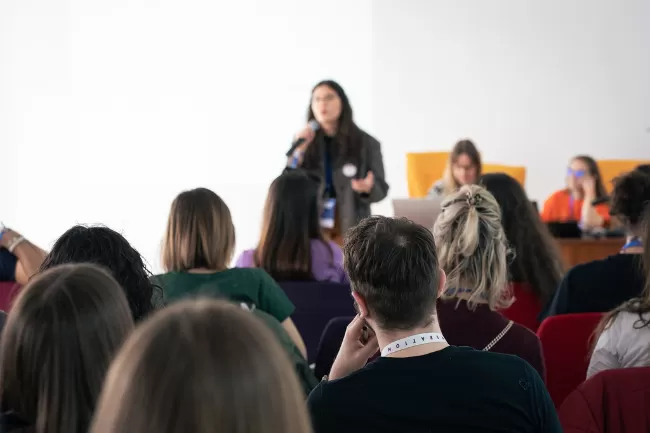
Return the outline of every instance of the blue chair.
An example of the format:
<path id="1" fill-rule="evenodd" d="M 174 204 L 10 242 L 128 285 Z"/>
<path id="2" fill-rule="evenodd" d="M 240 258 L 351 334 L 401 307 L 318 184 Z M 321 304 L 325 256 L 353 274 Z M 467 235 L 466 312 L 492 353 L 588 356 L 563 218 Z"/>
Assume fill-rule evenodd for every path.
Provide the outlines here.
<path id="1" fill-rule="evenodd" d="M 326 326 L 330 320 L 336 317 L 357 315 L 356 314 L 349 284 L 344 284 L 325 282 L 316 282 L 307 281 L 303 282 L 281 282 L 280 285 L 296 308 L 292 318 L 304 341 L 307 349 L 309 363 L 314 363 L 321 336 Z"/>

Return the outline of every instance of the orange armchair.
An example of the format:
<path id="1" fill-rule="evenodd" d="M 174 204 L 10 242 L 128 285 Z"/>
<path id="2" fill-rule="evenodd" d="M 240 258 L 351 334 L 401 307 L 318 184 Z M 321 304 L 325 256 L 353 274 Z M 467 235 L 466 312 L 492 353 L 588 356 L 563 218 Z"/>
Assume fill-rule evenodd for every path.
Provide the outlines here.
<path id="1" fill-rule="evenodd" d="M 449 156 L 449 152 L 422 152 L 418 153 L 407 153 L 407 180 L 409 193 L 409 197 L 414 198 L 421 198 L 426 196 L 433 183 L 442 178 Z"/>
<path id="2" fill-rule="evenodd" d="M 483 164 L 483 174 L 494 173 L 503 173 L 507 174 L 519 182 L 522 187 L 525 188 L 526 172 L 526 168 L 519 166 L 512 166 L 496 164 Z"/>
<path id="3" fill-rule="evenodd" d="M 433 183 L 442 178 L 449 158 L 449 152 L 420 152 L 418 153 L 407 153 L 407 178 L 409 197 L 414 198 L 421 198 L 426 196 Z M 525 186 L 526 172 L 526 167 L 511 166 L 496 164 L 483 164 L 483 173 L 491 173 L 502 172 L 514 177 L 522 186 Z"/>
<path id="4" fill-rule="evenodd" d="M 636 160 L 599 160 L 597 162 L 605 188 L 610 193 L 612 189 L 612 181 L 618 176 L 624 173 L 631 171 L 637 167 L 638 165 L 650 163 L 650 161 Z"/>

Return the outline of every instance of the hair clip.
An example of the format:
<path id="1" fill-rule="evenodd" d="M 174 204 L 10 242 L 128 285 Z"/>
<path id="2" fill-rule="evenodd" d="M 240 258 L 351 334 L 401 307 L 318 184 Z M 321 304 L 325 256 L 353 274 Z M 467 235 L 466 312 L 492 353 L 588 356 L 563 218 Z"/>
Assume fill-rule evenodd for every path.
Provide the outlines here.
<path id="1" fill-rule="evenodd" d="M 474 207 L 478 206 L 481 202 L 483 197 L 480 195 L 472 195 L 469 191 L 467 194 L 467 202 L 469 206 L 473 206 Z"/>

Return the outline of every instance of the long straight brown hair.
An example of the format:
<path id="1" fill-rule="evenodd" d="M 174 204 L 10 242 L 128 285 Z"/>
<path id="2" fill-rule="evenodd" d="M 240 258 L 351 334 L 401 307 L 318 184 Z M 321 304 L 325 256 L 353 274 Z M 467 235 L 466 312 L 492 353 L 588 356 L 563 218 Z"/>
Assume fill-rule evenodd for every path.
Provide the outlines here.
<path id="1" fill-rule="evenodd" d="M 107 378 L 90 433 L 175 433 L 179 432 L 204 433 L 222 432 L 235 433 L 310 433 L 311 429 L 303 393 L 287 357 L 270 330 L 248 312 L 232 304 L 211 299 L 181 301 L 157 313 L 130 337 L 112 366 Z"/>
<path id="2" fill-rule="evenodd" d="M 270 187 L 266 201 L 260 240 L 255 251 L 255 265 L 267 271 L 276 281 L 290 281 L 313 280 L 311 242 L 315 240 L 322 242 L 329 247 L 323 236 L 319 223 L 321 190 L 319 182 L 301 170 L 291 170 L 276 178 Z M 330 260 L 333 260 L 333 253 L 330 247 Z"/>
<path id="3" fill-rule="evenodd" d="M 454 193 L 461 186 L 454 177 L 452 171 L 452 167 L 461 155 L 466 155 L 471 160 L 477 171 L 477 179 L 482 175 L 482 162 L 480 154 L 475 145 L 470 139 L 465 139 L 457 142 L 453 148 L 449 156 L 448 162 L 443 175 L 443 187 L 444 195 L 448 195 Z"/>
<path id="4" fill-rule="evenodd" d="M 110 274 L 94 264 L 60 265 L 35 276 L 22 290 L 8 316 L 0 346 L 0 406 L 3 413 L 13 413 L 26 427 L 26 431 L 38 433 L 87 433 L 108 367 L 122 343 L 133 330 L 133 319 L 123 290 Z"/>

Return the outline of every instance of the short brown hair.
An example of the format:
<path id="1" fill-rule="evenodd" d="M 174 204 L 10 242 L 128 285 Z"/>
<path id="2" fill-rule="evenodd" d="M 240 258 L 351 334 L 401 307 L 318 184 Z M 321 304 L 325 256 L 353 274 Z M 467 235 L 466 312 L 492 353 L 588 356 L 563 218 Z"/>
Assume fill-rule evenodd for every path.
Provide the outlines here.
<path id="1" fill-rule="evenodd" d="M 343 249 L 344 253 L 344 265 L 351 283 L 351 289 L 365 298 L 370 314 L 383 330 L 406 330 L 430 323 L 435 312 L 435 305 L 439 287 L 440 275 L 436 250 L 432 234 L 429 230 L 406 219 L 399 219 L 380 216 L 372 216 L 361 221 L 358 225 L 347 232 Z"/>
<path id="2" fill-rule="evenodd" d="M 271 332 L 257 319 L 237 306 L 223 301 L 201 299 L 182 301 L 156 314 L 130 337 L 113 364 L 107 378 L 93 424 L 92 433 L 173 433 L 177 432 L 210 433 L 214 432 L 307 433 L 311 431 L 304 395 L 287 357 Z"/>
<path id="3" fill-rule="evenodd" d="M 233 255 L 235 244 L 235 232 L 229 208 L 221 198 L 211 190 L 204 188 L 199 188 L 186 191 L 177 196 L 171 207 L 162 252 L 162 263 L 165 271 L 186 271 L 192 269 L 203 268 L 213 270 L 222 270 L 227 269 Z"/>
<path id="4" fill-rule="evenodd" d="M 109 366 L 114 356 L 133 328 L 133 321 L 127 300 L 121 287 L 107 271 L 91 264 L 60 265 L 35 276 L 23 289 L 9 314 L 0 345 L 0 405 L 2 412 L 12 412 L 19 416 L 30 431 L 37 433 L 86 433 Z"/>

